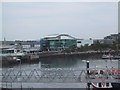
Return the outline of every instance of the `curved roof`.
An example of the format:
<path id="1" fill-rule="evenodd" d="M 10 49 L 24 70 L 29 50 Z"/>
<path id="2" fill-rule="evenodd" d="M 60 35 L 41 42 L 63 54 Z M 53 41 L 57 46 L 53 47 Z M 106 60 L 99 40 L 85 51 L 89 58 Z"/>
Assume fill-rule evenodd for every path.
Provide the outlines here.
<path id="1" fill-rule="evenodd" d="M 53 35 L 49 35 L 44 38 L 47 39 L 54 39 L 52 38 L 56 39 L 54 38 L 59 39 L 72 39 L 81 40 L 79 39 L 78 39 L 70 35 L 66 34 L 51 34 Z"/>
<path id="2" fill-rule="evenodd" d="M 46 36 L 44 37 L 46 38 L 56 37 L 60 34 L 51 34 Z"/>

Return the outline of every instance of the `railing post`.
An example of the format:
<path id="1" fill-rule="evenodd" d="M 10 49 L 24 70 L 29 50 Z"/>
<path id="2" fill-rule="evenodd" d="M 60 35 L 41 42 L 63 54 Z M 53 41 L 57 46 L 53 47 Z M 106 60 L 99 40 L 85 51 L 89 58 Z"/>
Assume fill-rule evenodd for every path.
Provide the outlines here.
<path id="1" fill-rule="evenodd" d="M 89 74 L 89 69 L 88 71 L 89 67 L 89 61 L 86 61 L 87 73 L 88 76 Z"/>
<path id="2" fill-rule="evenodd" d="M 89 77 L 89 69 L 88 71 L 89 67 L 89 61 L 86 61 L 86 65 L 87 75 L 87 80 Z M 87 82 L 87 86 L 88 88 L 86 89 L 90 90 L 90 84 L 91 84 L 88 80 Z"/>
<path id="3" fill-rule="evenodd" d="M 118 59 L 118 70 L 120 70 L 120 59 Z M 119 71 L 118 71 L 119 72 Z M 119 80 L 118 81 L 119 81 Z"/>

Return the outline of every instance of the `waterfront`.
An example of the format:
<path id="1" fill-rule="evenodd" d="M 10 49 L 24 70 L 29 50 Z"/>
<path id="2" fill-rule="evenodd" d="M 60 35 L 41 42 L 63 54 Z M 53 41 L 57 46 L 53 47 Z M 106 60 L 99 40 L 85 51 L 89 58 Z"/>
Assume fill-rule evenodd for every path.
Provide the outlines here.
<path id="1" fill-rule="evenodd" d="M 39 68 L 41 63 L 41 67 L 46 68 L 79 68 L 84 69 L 86 68 L 86 64 L 85 61 L 90 61 L 90 68 L 95 68 L 97 67 L 102 68 L 106 68 L 106 66 L 109 68 L 115 67 L 113 68 L 118 68 L 118 62 L 117 58 L 116 60 L 112 59 L 114 60 L 104 59 L 96 59 L 90 58 L 90 59 L 86 57 L 86 58 L 83 59 L 78 57 L 77 58 L 75 57 L 63 57 L 61 58 L 47 58 L 43 59 L 45 58 L 39 60 L 38 62 L 38 60 L 34 62 L 34 61 L 30 63 L 22 63 L 21 66 L 23 68 Z M 20 63 L 17 63 L 17 64 L 11 67 L 10 65 L 8 68 L 10 67 L 11 68 L 18 68 L 20 67 Z"/>
<path id="2" fill-rule="evenodd" d="M 48 68 L 46 69 L 55 68 L 74 68 L 82 70 L 86 70 L 86 60 L 90 62 L 90 68 L 102 69 L 106 69 L 106 65 L 107 67 L 107 68 L 111 69 L 113 66 L 113 68 L 117 68 L 118 70 L 118 60 L 110 60 L 94 59 L 89 59 L 83 60 L 79 58 L 74 58 L 75 57 L 71 58 L 62 58 L 64 59 L 59 58 L 53 59 L 39 60 L 39 62 L 35 62 L 30 64 L 21 63 L 23 64 L 17 63 L 19 64 L 12 67 L 3 68 L 2 70 L 4 71 L 8 69 L 14 69 L 19 70 L 21 67 L 21 70 L 33 70 L 43 68 Z M 86 87 L 86 83 L 70 83 L 72 82 L 62 83 L 50 82 L 46 83 L 48 82 L 44 83 L 34 83 L 30 82 L 26 83 L 22 82 L 22 87 L 25 88 L 31 88 L 29 87 L 36 88 L 84 88 Z M 12 86 L 14 88 L 20 88 L 20 84 L 18 85 L 15 84 L 17 83 L 13 83 Z"/>

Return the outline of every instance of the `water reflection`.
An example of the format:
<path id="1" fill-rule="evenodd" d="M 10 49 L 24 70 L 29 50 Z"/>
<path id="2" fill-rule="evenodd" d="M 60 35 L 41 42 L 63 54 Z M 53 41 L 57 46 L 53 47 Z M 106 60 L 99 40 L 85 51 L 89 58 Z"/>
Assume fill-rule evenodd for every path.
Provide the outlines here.
<path id="1" fill-rule="evenodd" d="M 62 59 L 58 58 L 56 59 L 49 59 L 39 60 L 39 62 L 30 63 L 28 64 L 23 64 L 22 65 L 21 64 L 22 68 L 26 69 L 24 68 L 41 68 L 39 67 L 46 68 L 75 68 L 86 69 L 86 62 L 84 62 L 88 60 L 82 60 L 78 58 L 70 58 L 64 59 L 66 58 Z M 116 68 L 118 69 L 118 64 L 119 66 L 118 61 L 119 60 L 106 60 L 98 59 L 92 60 L 94 59 L 89 59 L 90 67 L 91 68 L 101 68 L 105 69 L 106 67 L 109 68 L 113 68 L 111 67 Z M 15 68 L 19 68 L 20 66 L 20 64 L 17 65 L 13 67 Z"/>
<path id="2" fill-rule="evenodd" d="M 55 68 L 59 68 L 64 67 L 62 68 L 69 67 L 75 67 L 77 64 L 78 60 L 74 58 L 70 58 L 64 59 L 66 58 L 62 59 L 58 58 L 56 59 L 52 59 L 48 60 L 50 59 L 46 60 L 41 60 L 41 62 L 40 60 L 41 64 L 45 65 L 49 65 L 49 67 Z"/>

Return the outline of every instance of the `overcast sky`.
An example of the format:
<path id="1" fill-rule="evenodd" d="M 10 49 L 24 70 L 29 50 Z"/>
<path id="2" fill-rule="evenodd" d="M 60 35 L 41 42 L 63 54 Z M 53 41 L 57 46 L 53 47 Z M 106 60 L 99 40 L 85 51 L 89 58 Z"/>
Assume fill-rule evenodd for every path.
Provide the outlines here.
<path id="1" fill-rule="evenodd" d="M 18 2 L 14 3 L 10 2 L 12 3 L 3 3 L 2 6 L 2 31 L 3 29 L 2 36 L 2 40 L 5 36 L 6 40 L 30 40 L 30 39 L 34 40 L 38 40 L 43 37 L 47 35 L 54 34 L 59 34 L 64 33 L 69 34 L 77 38 L 87 39 L 91 38 L 95 39 L 102 38 L 108 35 L 119 32 L 118 31 L 118 3 L 112 2 L 86 2 L 61 2 L 53 3 L 55 2 L 48 3 L 50 2 L 39 2 L 33 3 L 27 2 L 22 3 Z"/>

